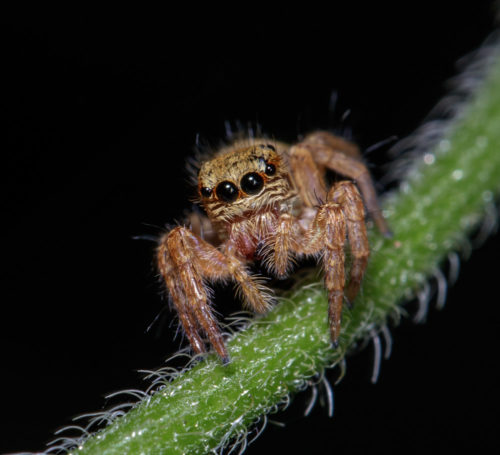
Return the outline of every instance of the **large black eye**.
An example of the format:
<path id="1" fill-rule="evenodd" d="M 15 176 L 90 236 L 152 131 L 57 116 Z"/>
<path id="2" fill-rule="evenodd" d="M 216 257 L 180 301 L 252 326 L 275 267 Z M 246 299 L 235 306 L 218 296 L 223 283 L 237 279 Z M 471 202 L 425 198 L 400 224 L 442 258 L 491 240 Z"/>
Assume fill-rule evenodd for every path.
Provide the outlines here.
<path id="1" fill-rule="evenodd" d="M 206 197 L 210 197 L 210 196 L 212 193 L 212 189 L 207 187 L 202 187 L 200 190 L 202 196 Z"/>
<path id="2" fill-rule="evenodd" d="M 257 173 L 248 173 L 242 177 L 240 184 L 242 189 L 246 194 L 251 195 L 257 194 L 262 188 L 264 184 L 263 178 Z"/>
<path id="3" fill-rule="evenodd" d="M 217 185 L 216 192 L 218 198 L 228 203 L 233 202 L 237 199 L 238 195 L 238 188 L 231 182 L 227 181 L 223 181 Z"/>

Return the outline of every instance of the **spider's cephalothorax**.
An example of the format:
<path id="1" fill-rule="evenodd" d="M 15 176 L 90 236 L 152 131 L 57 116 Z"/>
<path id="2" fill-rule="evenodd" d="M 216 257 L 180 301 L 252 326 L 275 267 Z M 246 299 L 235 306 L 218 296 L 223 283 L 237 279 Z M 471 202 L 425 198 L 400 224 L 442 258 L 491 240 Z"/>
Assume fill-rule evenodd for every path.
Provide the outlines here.
<path id="1" fill-rule="evenodd" d="M 246 304 L 256 312 L 266 312 L 272 298 L 270 292 L 246 268 L 250 261 L 260 260 L 274 276 L 283 277 L 289 273 L 295 258 L 311 255 L 321 257 L 329 300 L 329 320 L 332 343 L 337 344 L 344 293 L 350 303 L 358 293 L 369 255 L 363 200 L 381 232 L 388 235 L 389 230 L 380 212 L 371 178 L 357 147 L 350 142 L 326 132 L 316 132 L 309 135 L 300 143 L 293 146 L 264 139 L 250 139 L 236 142 L 219 150 L 212 159 L 203 163 L 198 174 L 198 194 L 208 217 L 193 214 L 189 219 L 189 227 L 179 226 L 164 235 L 158 249 L 158 265 L 179 315 L 180 321 L 195 352 L 201 353 L 206 351 L 203 335 L 207 336 L 210 343 L 225 363 L 230 360 L 219 328 L 211 310 L 206 281 L 231 279 L 235 280 Z M 341 181 L 327 189 L 324 174 L 328 168 L 357 182 L 363 198 L 351 180 Z M 353 257 L 346 289 L 344 267 L 346 238 Z"/>
<path id="2" fill-rule="evenodd" d="M 287 169 L 280 154 L 274 145 L 266 144 L 245 145 L 244 143 L 240 143 L 228 151 L 224 151 L 201 166 L 198 178 L 201 201 L 208 216 L 212 221 L 230 221 L 236 218 L 247 218 L 259 210 L 269 208 L 288 198 L 291 190 Z"/>

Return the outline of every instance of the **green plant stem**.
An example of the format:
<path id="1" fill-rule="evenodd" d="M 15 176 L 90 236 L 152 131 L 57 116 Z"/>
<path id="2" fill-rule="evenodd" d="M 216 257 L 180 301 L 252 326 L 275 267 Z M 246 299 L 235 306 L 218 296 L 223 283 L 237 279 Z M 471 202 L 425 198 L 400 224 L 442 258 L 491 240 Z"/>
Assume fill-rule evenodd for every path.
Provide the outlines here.
<path id="1" fill-rule="evenodd" d="M 400 189 L 385 199 L 383 206 L 395 235 L 393 239 L 383 239 L 375 232 L 371 233 L 372 254 L 361 294 L 351 310 L 345 308 L 339 348 L 333 350 L 329 343 L 326 296 L 320 284 L 301 286 L 289 299 L 285 299 L 265 317 L 256 320 L 230 340 L 229 347 L 232 362 L 224 367 L 213 355 L 174 378 L 154 394 L 85 442 L 75 453 L 88 454 L 186 454 L 207 452 L 245 434 L 248 427 L 295 391 L 303 388 L 312 377 L 322 372 L 325 367 L 341 361 L 348 350 L 385 324 L 389 315 L 398 312 L 398 306 L 405 298 L 415 293 L 437 269 L 449 252 L 459 248 L 484 215 L 485 207 L 493 201 L 500 188 L 500 64 L 497 59 L 490 67 L 487 77 L 476 93 L 463 108 L 457 119 L 446 127 L 441 141 L 423 155 L 418 155 Z"/>

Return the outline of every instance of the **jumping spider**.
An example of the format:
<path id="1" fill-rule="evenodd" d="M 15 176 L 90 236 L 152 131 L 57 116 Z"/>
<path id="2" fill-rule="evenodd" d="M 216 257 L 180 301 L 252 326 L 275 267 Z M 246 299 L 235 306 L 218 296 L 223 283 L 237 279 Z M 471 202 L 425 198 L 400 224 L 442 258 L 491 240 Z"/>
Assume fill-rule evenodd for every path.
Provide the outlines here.
<path id="1" fill-rule="evenodd" d="M 296 257 L 315 256 L 322 262 L 329 304 L 328 318 L 332 343 L 337 345 L 344 295 L 350 303 L 358 294 L 370 251 L 367 238 L 363 200 L 379 230 L 385 235 L 391 234 L 380 211 L 371 177 L 355 144 L 326 132 L 319 131 L 308 135 L 303 141 L 293 146 L 284 143 L 255 138 L 236 141 L 218 151 L 212 159 L 202 164 L 198 176 L 198 195 L 207 216 L 192 214 L 189 227 L 177 226 L 162 237 L 157 252 L 159 270 L 169 291 L 188 339 L 196 353 L 206 352 L 203 333 L 225 364 L 230 359 L 220 330 L 211 309 L 206 281 L 235 280 L 247 306 L 259 313 L 267 311 L 272 300 L 271 293 L 248 271 L 247 264 L 259 259 L 272 275 L 282 278 L 289 273 Z M 326 189 L 325 174 L 327 168 L 356 182 L 364 199 L 352 181 L 341 181 Z M 349 280 L 346 289 L 344 266 L 346 237 L 352 254 Z"/>

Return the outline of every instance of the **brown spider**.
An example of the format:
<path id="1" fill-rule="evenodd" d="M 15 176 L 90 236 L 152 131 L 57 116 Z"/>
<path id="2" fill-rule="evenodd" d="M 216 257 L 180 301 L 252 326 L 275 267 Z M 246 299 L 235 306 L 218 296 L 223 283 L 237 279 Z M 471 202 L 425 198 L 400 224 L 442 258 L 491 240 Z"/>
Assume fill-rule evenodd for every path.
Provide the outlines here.
<path id="1" fill-rule="evenodd" d="M 196 353 L 206 352 L 203 333 L 225 364 L 229 358 L 222 335 L 211 309 L 206 281 L 234 279 L 248 307 L 259 313 L 267 311 L 273 296 L 248 270 L 247 263 L 259 259 L 274 276 L 286 277 L 296 257 L 315 256 L 322 261 L 329 304 L 328 318 L 332 343 L 336 346 L 339 334 L 345 283 L 344 267 L 345 257 L 344 245 L 347 237 L 353 258 L 345 296 L 351 303 L 358 293 L 369 255 L 363 201 L 355 185 L 350 181 L 340 181 L 327 190 L 324 173 L 328 168 L 357 182 L 368 210 L 383 235 L 391 234 L 380 211 L 371 177 L 355 144 L 326 132 L 319 131 L 308 135 L 303 141 L 294 146 L 259 138 L 236 141 L 219 150 L 212 159 L 203 163 L 198 173 L 198 195 L 208 217 L 194 214 L 189 217 L 190 227 L 177 226 L 162 237 L 157 252 L 159 270 L 165 281 L 188 339 Z"/>

